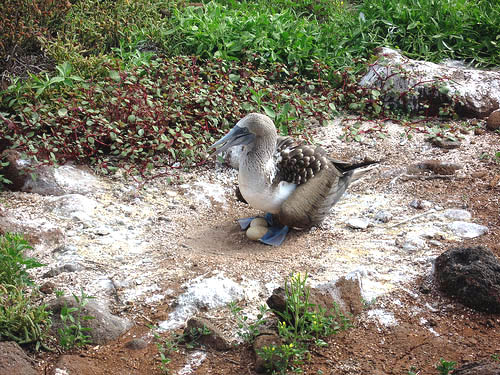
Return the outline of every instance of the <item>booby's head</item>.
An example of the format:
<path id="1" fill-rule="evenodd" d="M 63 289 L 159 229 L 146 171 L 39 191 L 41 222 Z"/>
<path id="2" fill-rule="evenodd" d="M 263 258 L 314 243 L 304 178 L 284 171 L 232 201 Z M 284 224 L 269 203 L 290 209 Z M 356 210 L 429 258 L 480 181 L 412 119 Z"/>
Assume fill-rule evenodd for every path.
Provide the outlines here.
<path id="1" fill-rule="evenodd" d="M 276 129 L 271 119 L 266 115 L 255 113 L 250 113 L 242 119 L 222 138 L 211 146 L 210 148 L 216 148 L 215 153 L 220 153 L 234 146 L 241 145 L 247 145 L 256 141 L 256 139 L 270 139 L 275 141 L 276 137 Z"/>

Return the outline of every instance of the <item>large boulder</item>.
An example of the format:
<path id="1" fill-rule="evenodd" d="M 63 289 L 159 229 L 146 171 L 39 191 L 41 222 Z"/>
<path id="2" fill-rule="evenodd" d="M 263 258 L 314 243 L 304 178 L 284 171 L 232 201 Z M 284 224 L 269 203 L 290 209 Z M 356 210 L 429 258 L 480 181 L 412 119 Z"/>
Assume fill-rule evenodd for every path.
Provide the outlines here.
<path id="1" fill-rule="evenodd" d="M 440 289 L 447 295 L 456 297 L 463 304 L 477 310 L 495 313 L 500 313 L 500 263 L 497 257 L 488 249 L 484 247 L 478 246 L 476 247 L 459 247 L 448 250 L 439 256 L 435 262 L 435 279 Z"/>
<path id="2" fill-rule="evenodd" d="M 90 316 L 94 319 L 86 320 L 81 319 L 82 326 L 90 329 L 86 334 L 90 335 L 90 339 L 93 344 L 104 344 L 119 337 L 131 328 L 133 324 L 128 320 L 111 314 L 106 303 L 92 299 L 82 308 L 82 316 Z M 53 313 L 53 324 L 52 328 L 57 336 L 58 329 L 63 327 L 63 323 L 60 318 L 61 309 L 65 306 L 72 307 L 79 307 L 74 297 L 61 297 L 51 303 L 50 308 Z"/>
<path id="3" fill-rule="evenodd" d="M 428 109 L 432 114 L 436 114 L 443 103 L 454 104 L 456 112 L 465 117 L 473 117 L 484 118 L 500 107 L 500 71 L 491 71 L 472 69 L 462 66 L 446 64 L 437 64 L 430 62 L 413 60 L 404 56 L 398 51 L 384 47 L 376 50 L 378 58 L 361 80 L 360 85 L 364 87 L 377 89 L 381 92 L 386 105 L 401 106 L 413 113 L 422 110 L 425 102 L 430 105 Z"/>
<path id="4" fill-rule="evenodd" d="M 0 374 L 19 375 L 36 375 L 37 373 L 33 367 L 30 359 L 19 346 L 16 342 L 0 342 Z"/>
<path id="5" fill-rule="evenodd" d="M 1 174 L 13 183 L 4 185 L 8 189 L 14 191 L 20 191 L 36 193 L 42 195 L 86 194 L 101 188 L 102 182 L 92 173 L 88 167 L 69 164 L 58 166 L 35 165 L 32 161 L 23 157 L 18 151 L 8 149 L 1 154 L 9 164 L 0 170 Z"/>

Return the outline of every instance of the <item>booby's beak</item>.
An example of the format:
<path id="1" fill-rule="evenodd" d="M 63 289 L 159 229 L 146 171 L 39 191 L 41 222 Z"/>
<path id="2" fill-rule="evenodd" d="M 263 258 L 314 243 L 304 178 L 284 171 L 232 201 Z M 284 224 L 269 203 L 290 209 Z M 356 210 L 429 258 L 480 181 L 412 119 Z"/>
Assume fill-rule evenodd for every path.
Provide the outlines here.
<path id="1" fill-rule="evenodd" d="M 255 140 L 255 134 L 250 133 L 246 127 L 241 127 L 236 124 L 225 136 L 215 143 L 211 145 L 209 149 L 217 149 L 211 154 L 216 154 L 224 151 L 234 146 L 241 145 L 245 145 L 250 143 Z M 218 148 L 216 147 L 221 146 Z"/>

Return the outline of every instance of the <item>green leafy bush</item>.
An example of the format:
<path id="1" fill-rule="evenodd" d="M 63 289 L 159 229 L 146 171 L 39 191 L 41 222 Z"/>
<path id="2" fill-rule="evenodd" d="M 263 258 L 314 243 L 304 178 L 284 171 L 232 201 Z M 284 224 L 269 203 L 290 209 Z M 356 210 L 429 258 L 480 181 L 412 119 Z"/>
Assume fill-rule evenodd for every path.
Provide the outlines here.
<path id="1" fill-rule="evenodd" d="M 14 234 L 7 233 L 4 235 L 0 236 L 0 284 L 5 285 L 21 286 L 26 285 L 33 285 L 33 283 L 27 272 L 28 269 L 44 266 L 45 265 L 32 258 L 25 257 L 24 252 L 27 250 L 32 248 L 22 236 Z"/>
<path id="2" fill-rule="evenodd" d="M 62 163 L 67 160 L 89 163 L 104 173 L 108 173 L 118 166 L 124 167 L 131 172 L 145 176 L 155 167 L 177 167 L 194 165 L 205 161 L 208 144 L 248 112 L 264 111 L 273 117 L 282 133 L 298 133 L 302 128 L 304 119 L 314 117 L 321 122 L 331 118 L 335 113 L 333 103 L 337 94 L 321 77 L 321 71 L 316 79 L 307 79 L 288 72 L 284 65 L 275 64 L 273 71 L 257 69 L 251 64 L 240 64 L 221 61 L 203 61 L 193 57 L 177 57 L 169 59 L 155 59 L 131 71 L 111 70 L 108 78 L 76 86 L 57 84 L 47 86 L 37 99 L 33 83 L 29 83 L 25 91 L 14 88 L 12 107 L 6 108 L 13 114 L 0 116 L 0 135 L 10 143 L 10 147 L 16 148 L 41 163 Z M 57 95 L 58 100 L 50 100 Z"/>
<path id="3" fill-rule="evenodd" d="M 60 27 L 61 21 L 71 5 L 68 1 L 62 0 L 3 0 L 0 4 L 0 44 L 0 56 L 6 56 L 14 51 L 16 47 L 20 50 L 29 51 L 38 50 L 40 46 L 38 40 L 40 36 L 45 35 L 50 31 L 55 31 Z"/>
<path id="4" fill-rule="evenodd" d="M 40 346 L 44 347 L 48 337 L 48 331 L 51 325 L 50 312 L 45 304 L 39 305 L 34 303 L 37 297 L 36 292 L 28 292 L 24 290 L 23 286 L 16 286 L 0 284 L 0 341 L 12 340 L 20 344 L 35 344 L 35 348 L 38 350 Z"/>
<path id="5" fill-rule="evenodd" d="M 445 58 L 462 59 L 481 65 L 500 65 L 500 55 L 498 51 L 500 47 L 500 8 L 498 1 L 440 0 L 405 0 L 401 1 L 385 0 L 371 0 L 362 2 L 360 7 L 363 17 L 361 38 L 368 48 L 383 45 L 398 47 L 411 57 L 435 61 L 439 61 Z"/>
<path id="6" fill-rule="evenodd" d="M 319 61 L 336 69 L 352 65 L 352 55 L 341 42 L 345 35 L 346 25 L 356 20 L 352 13 L 341 7 L 334 7 L 329 13 L 328 22 L 321 22 L 313 13 L 307 14 L 303 11 L 296 12 L 293 7 L 282 6 L 279 2 L 264 5 L 259 2 L 249 2 L 222 4 L 218 2 L 210 2 L 201 7 L 176 8 L 173 14 L 172 22 L 181 52 L 208 58 L 220 58 L 228 60 L 238 59 L 261 64 L 283 63 L 303 73 L 312 71 L 315 61 Z M 342 18 L 342 25 L 338 22 Z"/>

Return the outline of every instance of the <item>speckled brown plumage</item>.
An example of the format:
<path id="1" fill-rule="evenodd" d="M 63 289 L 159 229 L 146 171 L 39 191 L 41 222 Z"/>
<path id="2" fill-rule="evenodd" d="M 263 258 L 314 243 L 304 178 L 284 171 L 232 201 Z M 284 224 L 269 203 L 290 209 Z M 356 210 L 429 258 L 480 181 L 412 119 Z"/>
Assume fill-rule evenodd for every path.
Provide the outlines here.
<path id="1" fill-rule="evenodd" d="M 320 172 L 323 168 L 328 168 L 330 164 L 326 153 L 322 148 L 317 146 L 296 144 L 294 140 L 288 137 L 279 137 L 275 156 L 279 172 L 279 179 L 299 185 L 305 183 Z"/>

